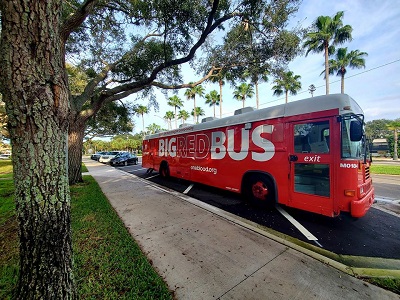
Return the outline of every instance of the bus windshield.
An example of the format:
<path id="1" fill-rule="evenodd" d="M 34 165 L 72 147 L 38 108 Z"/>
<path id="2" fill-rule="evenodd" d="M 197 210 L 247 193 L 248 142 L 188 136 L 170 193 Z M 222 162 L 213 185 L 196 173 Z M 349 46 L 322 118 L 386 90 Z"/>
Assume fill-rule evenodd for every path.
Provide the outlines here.
<path id="1" fill-rule="evenodd" d="M 350 115 L 343 116 L 342 121 L 342 132 L 341 130 L 342 137 L 342 158 L 346 158 L 361 159 L 364 157 L 365 153 L 364 148 L 366 145 L 363 130 L 363 115 L 356 115 L 352 114 Z M 361 132 L 354 132 L 358 130 Z"/>

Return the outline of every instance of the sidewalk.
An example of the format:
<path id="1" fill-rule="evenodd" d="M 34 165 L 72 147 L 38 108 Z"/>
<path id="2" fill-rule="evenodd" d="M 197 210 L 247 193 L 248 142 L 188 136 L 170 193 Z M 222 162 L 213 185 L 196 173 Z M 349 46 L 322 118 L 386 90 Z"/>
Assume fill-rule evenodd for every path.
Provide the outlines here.
<path id="1" fill-rule="evenodd" d="M 394 299 L 400 299 L 400 296 L 357 279 L 293 249 L 234 223 L 222 217 L 202 208 L 186 196 L 166 190 L 142 179 L 109 166 L 84 158 L 84 162 L 90 173 L 99 184 L 103 191 L 133 237 L 138 243 L 159 274 L 164 278 L 170 289 L 174 291 L 177 299 Z"/>

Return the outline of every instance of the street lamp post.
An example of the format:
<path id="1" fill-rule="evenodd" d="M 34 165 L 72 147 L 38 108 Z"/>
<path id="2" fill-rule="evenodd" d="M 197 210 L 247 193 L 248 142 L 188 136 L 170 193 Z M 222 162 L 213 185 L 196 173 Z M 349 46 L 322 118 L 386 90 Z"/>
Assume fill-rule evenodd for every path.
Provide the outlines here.
<path id="1" fill-rule="evenodd" d="M 310 91 L 312 98 L 313 96 L 314 92 L 316 89 L 316 88 L 312 83 L 309 87 L 309 93 Z"/>

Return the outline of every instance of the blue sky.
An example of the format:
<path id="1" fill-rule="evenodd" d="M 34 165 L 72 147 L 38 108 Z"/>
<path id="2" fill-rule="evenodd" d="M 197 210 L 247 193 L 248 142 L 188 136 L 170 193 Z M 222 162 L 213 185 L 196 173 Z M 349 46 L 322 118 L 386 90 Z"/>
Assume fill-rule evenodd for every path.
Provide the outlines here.
<path id="1" fill-rule="evenodd" d="M 291 24 L 301 23 L 303 27 L 309 26 L 318 16 L 323 15 L 333 16 L 339 11 L 344 11 L 343 23 L 353 26 L 353 40 L 338 47 L 348 47 L 348 51 L 359 50 L 368 53 L 365 69 L 348 69 L 345 81 L 345 92 L 355 99 L 364 110 L 366 122 L 376 119 L 400 119 L 400 0 L 340 0 L 334 1 L 304 0 Z M 301 76 L 302 90 L 295 96 L 290 96 L 288 101 L 297 101 L 311 96 L 307 88 L 313 83 L 317 88 L 313 96 L 325 95 L 325 81 L 320 74 L 323 69 L 324 58 L 322 53 L 316 54 L 310 53 L 307 57 L 303 56 L 297 58 L 287 67 L 296 74 Z M 260 84 L 260 109 L 284 103 L 284 98 L 273 96 L 271 88 L 272 78 L 270 82 Z M 145 119 L 145 127 L 154 122 L 167 129 L 167 124 L 162 119 L 166 111 L 174 109 L 166 105 L 166 101 L 162 93 L 157 93 L 160 106 L 159 112 L 151 111 Z M 233 98 L 233 90 L 227 83 L 223 90 L 223 117 L 232 115 L 234 110 L 242 107 L 242 103 Z M 340 93 L 340 77 L 330 76 L 330 93 Z M 204 109 L 207 116 L 213 116 L 213 110 L 204 103 L 206 99 L 196 99 L 196 104 Z M 184 89 L 177 94 L 184 102 L 184 109 L 190 112 L 193 108 L 193 101 L 187 101 L 184 95 Z M 189 68 L 185 66 L 183 75 L 186 82 L 198 80 Z M 136 116 L 134 120 L 136 125 L 135 132 L 140 132 L 142 128 L 142 119 Z M 207 93 L 214 89 L 219 91 L 218 84 L 203 84 Z M 255 106 L 255 96 L 253 98 L 246 100 L 246 106 Z M 217 116 L 219 116 L 219 108 L 217 108 Z"/>

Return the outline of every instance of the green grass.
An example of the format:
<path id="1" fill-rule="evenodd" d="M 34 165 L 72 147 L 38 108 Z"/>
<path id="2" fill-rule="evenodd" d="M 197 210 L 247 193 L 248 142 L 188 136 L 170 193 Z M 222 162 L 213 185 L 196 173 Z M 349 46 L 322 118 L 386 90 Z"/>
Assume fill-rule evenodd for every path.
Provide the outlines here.
<path id="1" fill-rule="evenodd" d="M 370 168 L 371 173 L 376 174 L 397 175 L 400 175 L 400 166 L 398 165 L 379 165 L 372 163 L 371 167 Z"/>
<path id="2" fill-rule="evenodd" d="M 16 283 L 18 276 L 18 255 L 19 251 L 18 246 L 18 229 L 15 212 L 14 191 L 13 178 L 11 160 L 1 160 L 0 163 L 0 238 L 0 299 L 11 299 L 11 293 Z"/>
<path id="3" fill-rule="evenodd" d="M 82 173 L 87 172 L 88 172 L 88 170 L 86 166 L 84 166 L 86 165 L 82 163 L 82 167 L 81 171 Z"/>
<path id="4" fill-rule="evenodd" d="M 13 168 L 12 165 L 11 160 L 0 160 L 0 178 L 5 177 L 12 177 L 12 172 Z"/>
<path id="5" fill-rule="evenodd" d="M 98 185 L 91 176 L 84 176 L 84 182 L 71 187 L 71 201 L 72 217 L 71 224 L 73 232 L 74 264 L 74 275 L 80 299 L 172 299 L 172 295 L 160 276 L 155 272 L 150 263 L 130 235 L 102 192 Z M 18 249 L 17 222 L 15 216 L 15 207 L 13 197 L 13 186 L 11 162 L 7 163 L 0 162 L 0 195 L 0 299 L 11 299 L 13 290 L 16 284 L 18 276 Z"/>
<path id="6" fill-rule="evenodd" d="M 400 279 L 398 278 L 369 278 L 364 280 L 372 284 L 376 285 L 400 295 Z"/>
<path id="7" fill-rule="evenodd" d="M 75 275 L 77 279 L 80 299 L 173 299 L 165 284 L 152 267 L 130 235 L 93 178 L 89 176 L 84 176 L 84 183 L 71 187 L 72 203 L 72 223 L 76 271 Z"/>

